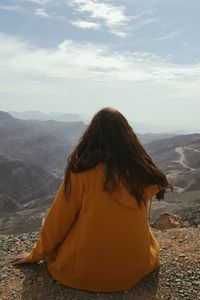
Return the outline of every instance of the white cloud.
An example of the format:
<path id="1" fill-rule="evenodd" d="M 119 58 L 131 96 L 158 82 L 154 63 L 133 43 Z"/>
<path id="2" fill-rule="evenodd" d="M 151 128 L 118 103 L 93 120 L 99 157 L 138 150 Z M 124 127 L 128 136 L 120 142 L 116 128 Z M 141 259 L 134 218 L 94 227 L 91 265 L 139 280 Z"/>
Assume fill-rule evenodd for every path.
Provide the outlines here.
<path id="1" fill-rule="evenodd" d="M 92 19 L 99 20 L 110 30 L 110 32 L 119 36 L 123 36 L 123 37 L 127 34 L 121 29 L 124 28 L 126 24 L 127 25 L 131 18 L 125 14 L 125 7 L 122 5 L 115 5 L 97 0 L 72 0 L 71 5 L 74 9 L 80 13 L 88 13 L 88 14 Z"/>
<path id="2" fill-rule="evenodd" d="M 80 21 L 77 21 L 71 22 L 71 24 L 79 28 L 85 29 L 89 29 L 98 30 L 100 29 L 100 24 L 94 22 L 84 21 L 78 20 Z"/>
<path id="3" fill-rule="evenodd" d="M 110 29 L 110 33 L 111 33 L 119 37 L 123 38 L 127 37 L 127 33 L 126 33 L 122 31 L 112 29 L 111 31 Z"/>
<path id="4" fill-rule="evenodd" d="M 44 10 L 46 9 L 40 8 L 36 9 L 35 8 L 35 12 L 34 15 L 44 18 L 50 18 L 51 16 Z"/>
<path id="5" fill-rule="evenodd" d="M 8 5 L 0 5 L 0 10 L 11 11 L 11 12 L 22 13 L 26 12 L 25 8 L 21 7 L 22 6 L 10 5 L 12 6 Z"/>
<path id="6" fill-rule="evenodd" d="M 139 27 L 146 26 L 150 24 L 156 23 L 160 20 L 157 18 L 147 18 L 145 19 L 140 22 L 138 22 L 137 27 Z"/>
<path id="7" fill-rule="evenodd" d="M 157 10 L 154 6 L 152 9 L 153 2 L 153 0 L 150 7 L 149 8 L 147 4 L 141 8 L 140 9 L 138 13 L 137 11 L 137 14 L 132 15 L 132 24 L 131 22 L 132 31 L 134 32 L 141 28 L 142 27 L 147 26 L 152 24 L 157 23 L 160 21 L 160 17 L 157 16 L 160 14 L 156 14 Z"/>
<path id="8" fill-rule="evenodd" d="M 0 102 L 1 108 L 8 107 L 12 110 L 40 109 L 57 111 L 62 110 L 84 112 L 93 112 L 103 106 L 114 106 L 131 117 L 136 116 L 137 120 L 141 118 L 147 122 L 167 124 L 171 119 L 176 125 L 181 119 L 186 125 L 188 110 L 192 116 L 189 123 L 199 127 L 198 109 L 200 93 L 199 87 L 200 83 L 200 63 L 189 65 L 178 65 L 170 63 L 149 53 L 132 52 L 128 51 L 122 52 L 113 51 L 109 47 L 98 44 L 84 43 L 78 43 L 67 40 L 50 49 L 34 47 L 22 40 L 0 33 L 0 92 L 1 98 Z M 175 121 L 180 114 L 179 120 Z"/>
<path id="9" fill-rule="evenodd" d="M 200 79 L 200 64 L 186 65 L 178 65 L 172 64 L 148 53 L 130 52 L 131 51 L 119 52 L 112 51 L 109 47 L 87 43 L 76 43 L 70 40 L 66 40 L 61 43 L 55 48 L 49 49 L 32 47 L 28 44 L 16 38 L 1 34 L 0 37 L 0 61 L 1 69 L 13 76 L 17 77 L 18 75 L 38 77 L 43 76 L 49 78 L 69 78 L 74 79 L 87 78 L 93 80 L 130 81 L 130 82 L 147 81 L 155 81 L 155 82 L 176 80 L 176 82 L 188 80 L 189 81 Z"/>
<path id="10" fill-rule="evenodd" d="M 179 32 L 175 31 L 177 32 L 172 32 L 166 35 L 164 35 L 156 39 L 153 40 L 155 41 L 159 41 L 168 40 L 172 38 L 173 38 L 179 34 Z"/>
<path id="11" fill-rule="evenodd" d="M 21 0 L 24 2 L 29 2 L 34 3 L 40 5 L 44 5 L 52 0 Z"/>

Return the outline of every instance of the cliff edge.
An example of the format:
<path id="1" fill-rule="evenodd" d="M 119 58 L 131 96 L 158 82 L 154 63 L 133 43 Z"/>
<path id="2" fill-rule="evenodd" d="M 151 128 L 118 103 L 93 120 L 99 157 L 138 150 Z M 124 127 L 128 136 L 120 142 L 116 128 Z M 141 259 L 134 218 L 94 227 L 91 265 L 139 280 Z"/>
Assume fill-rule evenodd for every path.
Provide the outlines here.
<path id="1" fill-rule="evenodd" d="M 96 299 L 103 300 L 111 299 L 116 300 L 120 299 L 127 300 L 149 300 L 168 299 L 173 300 L 177 299 L 196 300 L 200 299 L 200 228 L 177 228 L 164 231 L 156 230 L 154 232 L 159 242 L 161 250 L 161 266 L 142 280 L 134 287 L 128 291 L 117 293 L 96 293 L 77 290 L 63 286 L 51 278 L 48 274 L 45 262 L 41 262 L 37 264 L 25 265 L 17 267 L 13 267 L 9 262 L 12 257 L 18 253 L 30 251 L 38 236 L 37 232 L 30 233 L 3 235 L 0 236 L 0 263 L 1 271 L 0 278 L 1 284 L 0 295 L 0 299 L 5 300 L 19 299 L 24 300 L 48 300 L 52 299 L 59 300 L 92 300 Z"/>

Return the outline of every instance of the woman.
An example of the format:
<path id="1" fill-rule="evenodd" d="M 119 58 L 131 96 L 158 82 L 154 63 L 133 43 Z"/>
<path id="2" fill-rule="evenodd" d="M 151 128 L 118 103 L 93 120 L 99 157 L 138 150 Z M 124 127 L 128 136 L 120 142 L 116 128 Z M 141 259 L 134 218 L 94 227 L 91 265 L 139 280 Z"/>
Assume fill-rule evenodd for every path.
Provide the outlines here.
<path id="1" fill-rule="evenodd" d="M 50 274 L 57 280 L 67 286 L 84 290 L 103 292 L 120 291 L 129 289 L 145 276 L 159 266 L 159 246 L 152 232 L 148 222 L 148 207 L 149 199 L 155 195 L 157 199 L 163 198 L 169 184 L 166 177 L 146 152 L 128 122 L 120 112 L 111 108 L 104 108 L 96 114 L 69 158 L 65 171 L 65 177 L 57 193 L 54 201 L 46 217 L 37 243 L 30 253 L 20 255 L 12 260 L 12 264 L 33 263 L 47 258 L 47 266 Z"/>

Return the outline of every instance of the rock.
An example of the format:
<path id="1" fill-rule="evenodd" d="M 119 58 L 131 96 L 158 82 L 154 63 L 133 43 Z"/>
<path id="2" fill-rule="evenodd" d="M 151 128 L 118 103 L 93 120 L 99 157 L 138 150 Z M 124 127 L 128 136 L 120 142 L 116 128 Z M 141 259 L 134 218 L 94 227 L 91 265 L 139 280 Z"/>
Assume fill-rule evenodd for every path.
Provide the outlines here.
<path id="1" fill-rule="evenodd" d="M 161 214 L 156 220 L 153 225 L 158 229 L 160 230 L 164 230 L 174 228 L 182 228 L 183 226 L 183 222 L 179 216 L 171 214 L 165 213 L 163 214 Z"/>

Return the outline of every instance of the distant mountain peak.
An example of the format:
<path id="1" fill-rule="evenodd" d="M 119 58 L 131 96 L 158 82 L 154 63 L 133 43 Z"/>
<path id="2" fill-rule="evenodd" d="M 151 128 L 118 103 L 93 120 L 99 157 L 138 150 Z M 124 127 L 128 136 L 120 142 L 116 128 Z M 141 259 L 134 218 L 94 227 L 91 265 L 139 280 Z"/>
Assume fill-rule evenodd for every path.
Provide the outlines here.
<path id="1" fill-rule="evenodd" d="M 3 120 L 11 120 L 12 119 L 13 121 L 14 117 L 12 115 L 7 112 L 1 111 L 0 112 L 0 119 Z"/>
<path id="2" fill-rule="evenodd" d="M 40 111 L 34 110 L 32 111 L 23 111 L 25 112 L 9 111 L 9 112 L 13 117 L 24 120 L 43 120 L 41 121 L 53 120 L 61 122 L 80 122 L 80 121 L 84 122 L 85 118 L 80 115 L 77 113 L 65 113 L 55 112 L 45 113 Z"/>

